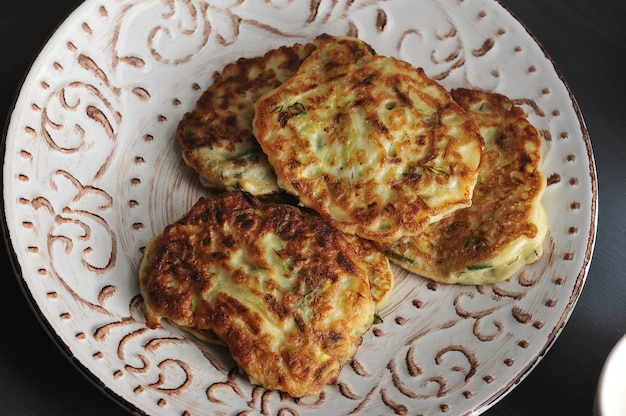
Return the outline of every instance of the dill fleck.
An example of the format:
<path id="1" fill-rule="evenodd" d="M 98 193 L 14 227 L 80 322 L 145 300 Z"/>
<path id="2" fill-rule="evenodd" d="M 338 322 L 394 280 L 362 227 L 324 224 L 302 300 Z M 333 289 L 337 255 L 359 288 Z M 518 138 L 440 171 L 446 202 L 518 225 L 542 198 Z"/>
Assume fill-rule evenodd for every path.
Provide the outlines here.
<path id="1" fill-rule="evenodd" d="M 492 265 L 488 264 L 477 264 L 475 265 L 471 265 L 466 268 L 471 271 L 472 271 L 490 268 L 493 267 Z"/>
<path id="2" fill-rule="evenodd" d="M 306 114 L 306 109 L 302 103 L 296 102 L 296 103 L 287 107 L 287 110 L 283 110 L 284 106 L 279 106 L 272 110 L 272 113 L 278 113 L 278 120 L 281 127 L 285 127 L 287 123 L 292 116 L 296 116 Z"/>
<path id="3" fill-rule="evenodd" d="M 291 115 L 298 115 L 305 114 L 306 110 L 303 104 L 298 102 L 296 102 L 296 103 L 288 107 L 288 110 Z"/>
<path id="4" fill-rule="evenodd" d="M 400 261 L 409 263 L 410 264 L 415 264 L 414 260 L 401 254 L 392 251 L 386 250 L 385 249 L 385 254 L 388 256 Z"/>

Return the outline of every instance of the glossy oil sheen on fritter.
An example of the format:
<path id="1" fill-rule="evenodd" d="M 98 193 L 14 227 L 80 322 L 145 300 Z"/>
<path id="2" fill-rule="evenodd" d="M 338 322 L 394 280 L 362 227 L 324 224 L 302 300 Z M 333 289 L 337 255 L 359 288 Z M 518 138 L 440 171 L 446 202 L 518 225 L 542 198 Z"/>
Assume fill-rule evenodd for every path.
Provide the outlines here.
<path id="1" fill-rule="evenodd" d="M 536 262 L 543 254 L 543 244 L 548 228 L 546 215 L 541 203 L 541 198 L 546 186 L 546 180 L 540 169 L 542 161 L 542 140 L 536 129 L 529 123 L 522 109 L 514 105 L 508 98 L 498 94 L 466 89 L 457 89 L 452 91 L 454 99 L 471 112 L 485 140 L 485 150 L 478 180 L 474 193 L 471 207 L 457 211 L 449 217 L 431 225 L 421 234 L 387 244 L 383 248 L 393 262 L 411 271 L 443 283 L 476 284 L 488 284 L 506 279 L 526 264 Z"/>
<path id="2" fill-rule="evenodd" d="M 311 43 L 280 47 L 255 58 L 242 58 L 226 66 L 221 73 L 215 75 L 213 82 L 202 95 L 193 110 L 185 114 L 178 126 L 176 136 L 181 145 L 183 158 L 199 175 L 202 184 L 213 190 L 229 190 L 240 189 L 256 195 L 279 192 L 274 172 L 265 155 L 261 150 L 252 132 L 252 120 L 254 116 L 254 104 L 257 98 L 281 84 L 294 74 L 303 60 L 310 54 L 314 47 Z"/>
<path id="3" fill-rule="evenodd" d="M 146 248 L 140 271 L 140 285 L 146 317 L 150 326 L 158 325 L 164 318 L 210 341 L 218 340 L 228 346 L 233 357 L 252 382 L 271 390 L 283 391 L 294 397 L 319 394 L 327 384 L 335 381 L 343 365 L 352 358 L 364 334 L 372 324 L 376 311 L 376 304 L 372 297 L 364 260 L 342 234 L 318 218 L 287 204 L 265 201 L 238 190 L 200 199 L 183 218 L 165 228 L 164 232 L 153 239 Z"/>
<path id="4" fill-rule="evenodd" d="M 255 105 L 254 134 L 277 174 L 279 186 L 298 197 L 302 205 L 315 209 L 327 221 L 340 230 L 370 239 L 389 241 L 420 232 L 431 222 L 470 204 L 482 150 L 482 139 L 473 121 L 442 86 L 426 76 L 423 70 L 398 59 L 372 54 L 365 43 L 355 38 L 322 36 L 315 40 L 317 48 L 302 64 L 295 75 L 280 86 L 261 97 Z"/>

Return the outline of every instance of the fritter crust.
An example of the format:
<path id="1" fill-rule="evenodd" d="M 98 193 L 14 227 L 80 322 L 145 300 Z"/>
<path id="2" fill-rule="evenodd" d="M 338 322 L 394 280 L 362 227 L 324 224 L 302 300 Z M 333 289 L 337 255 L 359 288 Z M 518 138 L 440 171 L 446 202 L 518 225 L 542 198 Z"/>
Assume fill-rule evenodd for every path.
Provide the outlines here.
<path id="1" fill-rule="evenodd" d="M 200 199 L 182 219 L 168 226 L 146 246 L 140 270 L 140 287 L 144 302 L 145 315 L 150 326 L 159 325 L 164 318 L 210 340 L 215 337 L 228 346 L 233 357 L 252 382 L 273 390 L 279 390 L 296 397 L 319 394 L 326 385 L 335 381 L 343 365 L 352 358 L 363 335 L 373 322 L 376 306 L 370 291 L 365 262 L 341 233 L 318 218 L 287 204 L 267 202 L 238 190 Z"/>
<path id="2" fill-rule="evenodd" d="M 395 283 L 395 278 L 388 258 L 384 252 L 376 245 L 372 241 L 350 234 L 344 234 L 344 236 L 355 249 L 359 257 L 364 260 L 370 288 L 373 300 L 375 302 L 377 310 L 384 308 L 389 303 Z"/>
<path id="3" fill-rule="evenodd" d="M 485 140 L 485 151 L 471 207 L 457 211 L 452 215 L 430 226 L 421 234 L 384 245 L 383 249 L 393 262 L 415 273 L 443 283 L 476 284 L 488 284 L 506 279 L 526 264 L 535 262 L 541 257 L 548 226 L 541 199 L 546 186 L 546 180 L 540 169 L 542 161 L 542 140 L 536 129 L 529 123 L 523 110 L 503 95 L 468 89 L 456 89 L 451 92 L 455 100 L 472 113 Z"/>
<path id="4" fill-rule="evenodd" d="M 426 75 L 423 70 L 398 59 L 377 55 L 362 41 L 354 38 L 326 36 L 316 39 L 316 48 L 289 80 L 256 100 L 253 128 L 254 134 L 277 174 L 279 186 L 299 198 L 301 204 L 317 211 L 325 220 L 342 231 L 377 241 L 393 241 L 403 236 L 417 234 L 430 223 L 460 208 L 469 206 L 482 152 L 482 139 L 473 120 L 451 97 L 447 90 Z"/>
<path id="5" fill-rule="evenodd" d="M 281 47 L 270 51 L 262 56 L 251 58 L 242 58 L 224 68 L 221 73 L 215 75 L 213 82 L 202 95 L 193 110 L 185 114 L 178 126 L 176 136 L 182 147 L 182 155 L 186 163 L 198 173 L 202 184 L 209 188 L 217 191 L 240 189 L 256 195 L 279 192 L 274 172 L 265 155 L 261 150 L 252 132 L 252 120 L 254 116 L 254 104 L 257 98 L 281 84 L 294 74 L 301 63 L 315 47 L 312 43 Z"/>

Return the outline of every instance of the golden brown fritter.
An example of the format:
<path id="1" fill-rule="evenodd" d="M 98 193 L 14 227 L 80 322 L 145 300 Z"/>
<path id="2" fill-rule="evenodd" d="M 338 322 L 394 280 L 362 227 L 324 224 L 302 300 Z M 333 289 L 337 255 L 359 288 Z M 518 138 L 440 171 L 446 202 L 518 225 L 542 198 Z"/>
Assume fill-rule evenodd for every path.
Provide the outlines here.
<path id="1" fill-rule="evenodd" d="M 415 273 L 440 282 L 467 284 L 488 284 L 506 279 L 526 264 L 536 262 L 543 254 L 543 244 L 548 228 L 546 215 L 541 204 L 541 197 L 546 187 L 546 180 L 540 169 L 542 161 L 542 140 L 536 129 L 529 123 L 522 109 L 516 106 L 506 96 L 477 90 L 458 89 L 451 91 L 455 100 L 472 113 L 485 140 L 485 150 L 478 180 L 474 193 L 471 207 L 457 211 L 449 217 L 429 226 L 425 231 L 418 235 L 387 244 L 383 248 L 393 262 Z"/>
<path id="2" fill-rule="evenodd" d="M 347 37 L 320 36 L 316 41 L 316 48 L 290 79 L 257 100 L 253 125 L 254 134 L 276 172 L 279 186 L 299 198 L 301 204 L 317 211 L 325 220 L 342 231 L 377 241 L 392 241 L 404 236 L 419 233 L 430 223 L 460 208 L 469 206 L 482 152 L 482 139 L 473 120 L 451 97 L 447 90 L 426 75 L 423 70 L 398 59 L 374 54 L 364 41 Z"/>
<path id="3" fill-rule="evenodd" d="M 377 310 L 384 308 L 389 303 L 393 290 L 395 282 L 395 278 L 388 258 L 384 252 L 376 245 L 372 241 L 350 234 L 344 234 L 344 236 L 355 249 L 359 257 L 364 261 L 373 300 L 375 302 Z"/>
<path id="4" fill-rule="evenodd" d="M 275 175 L 272 168 L 253 135 L 252 128 L 252 120 L 254 116 L 254 104 L 257 98 L 281 84 L 294 74 L 301 63 L 315 47 L 311 44 L 295 44 L 274 49 L 262 56 L 251 58 L 242 58 L 227 66 L 217 75 L 207 90 L 203 92 L 194 109 L 185 115 L 178 125 L 176 136 L 182 147 L 184 161 L 198 173 L 202 184 L 211 189 L 218 191 L 240 189 L 256 195 L 278 192 Z"/>
<path id="5" fill-rule="evenodd" d="M 158 325 L 164 318 L 199 335 L 206 334 L 210 341 L 214 335 L 228 347 L 233 357 L 252 382 L 268 389 L 284 391 L 294 397 L 319 394 L 326 385 L 335 381 L 343 365 L 352 358 L 363 335 L 373 322 L 376 306 L 370 291 L 365 262 L 341 233 L 318 218 L 287 204 L 268 202 L 239 191 L 231 191 L 200 199 L 183 218 L 167 227 L 147 245 L 140 271 L 140 284 L 146 318 L 150 326 Z"/>

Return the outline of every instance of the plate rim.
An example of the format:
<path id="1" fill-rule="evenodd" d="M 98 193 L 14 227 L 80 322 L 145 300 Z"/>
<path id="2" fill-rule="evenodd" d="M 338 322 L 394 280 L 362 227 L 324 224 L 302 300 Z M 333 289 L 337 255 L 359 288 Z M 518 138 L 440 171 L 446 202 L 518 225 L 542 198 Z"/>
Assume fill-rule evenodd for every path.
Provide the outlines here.
<path id="1" fill-rule="evenodd" d="M 579 300 L 591 266 L 597 238 L 598 218 L 598 180 L 595 159 L 590 136 L 580 107 L 565 77 L 548 51 L 534 34 L 516 14 L 500 0 L 491 0 L 506 11 L 525 31 L 539 47 L 551 65 L 566 90 L 578 121 L 587 156 L 591 189 L 591 200 L 590 215 L 586 219 L 590 221 L 582 265 L 576 277 L 576 283 L 565 308 L 540 351 L 527 365 L 518 372 L 516 377 L 510 381 L 486 400 L 476 406 L 475 411 L 479 414 L 487 410 L 504 398 L 536 368 L 560 336 Z M 108 397 L 126 410 L 138 413 L 143 412 L 137 406 L 114 391 L 95 375 L 85 364 L 75 357 L 70 348 L 55 330 L 41 309 L 28 286 L 27 280 L 23 273 L 13 245 L 8 224 L 4 197 L 0 202 L 2 212 L 0 226 L 13 273 L 31 309 L 42 326 L 66 359 L 87 379 Z M 62 27 L 84 7 L 97 2 L 93 0 L 85 0 L 68 12 L 42 43 L 17 86 L 9 106 L 1 139 L 1 153 L 4 169 L 8 136 L 14 115 L 18 110 L 17 105 L 23 89 L 40 56 Z"/>

